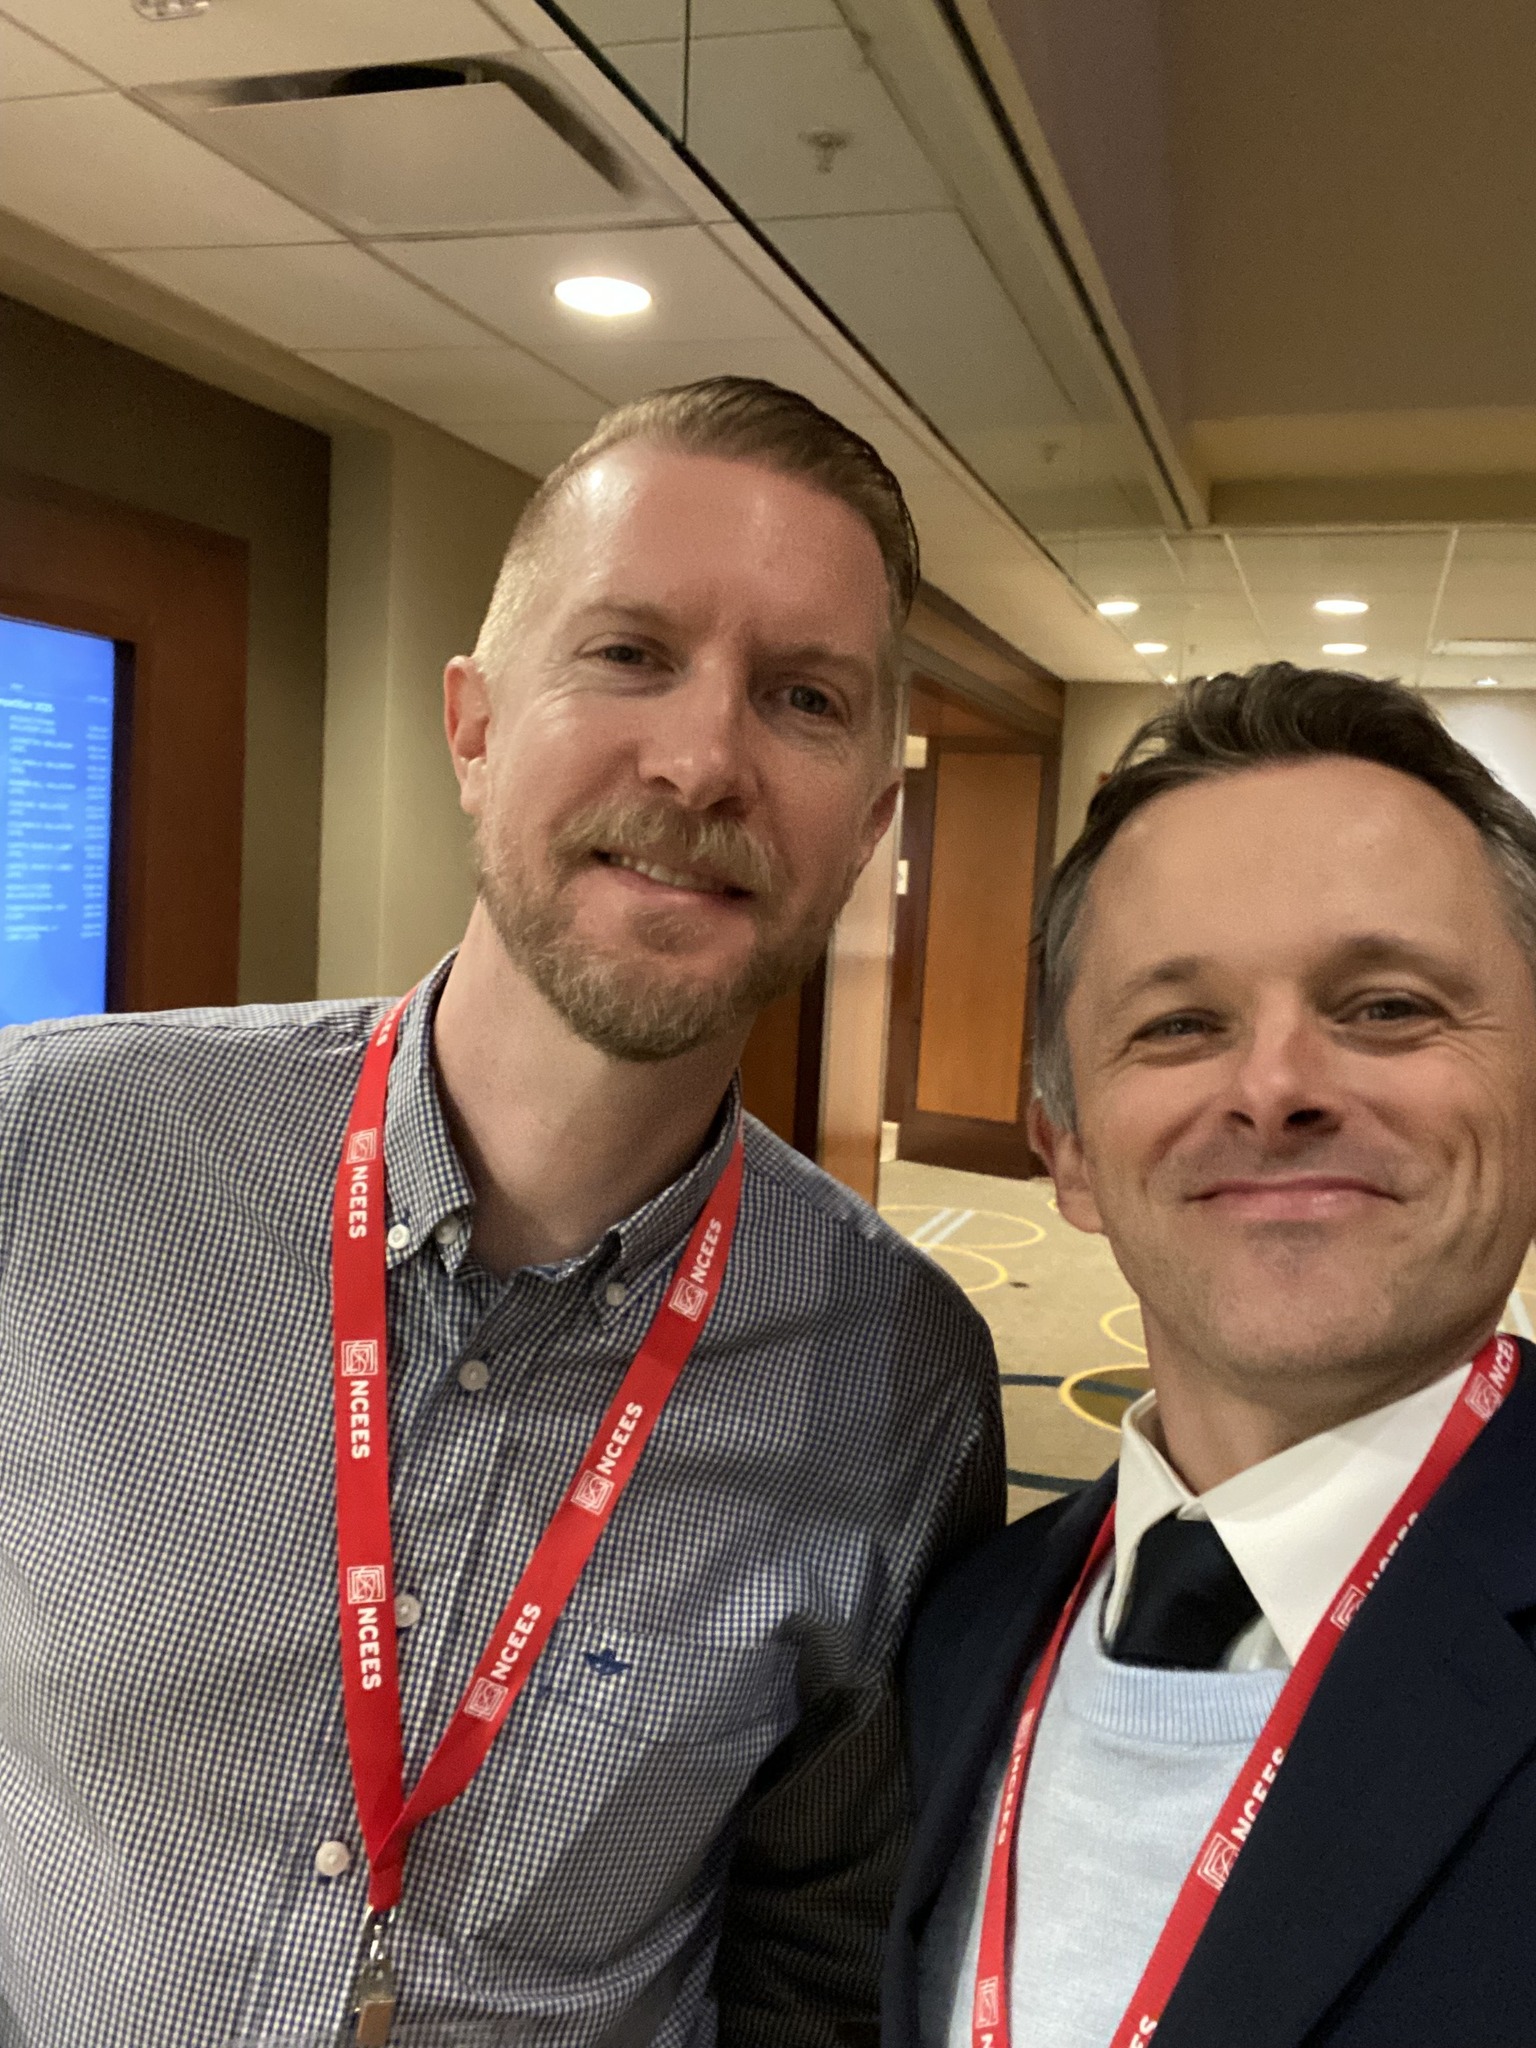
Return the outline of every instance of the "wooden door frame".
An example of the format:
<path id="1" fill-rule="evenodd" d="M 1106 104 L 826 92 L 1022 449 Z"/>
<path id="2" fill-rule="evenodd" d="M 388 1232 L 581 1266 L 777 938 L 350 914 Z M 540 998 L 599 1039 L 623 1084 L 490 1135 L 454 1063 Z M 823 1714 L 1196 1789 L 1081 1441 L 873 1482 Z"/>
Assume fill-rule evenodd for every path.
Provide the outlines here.
<path id="1" fill-rule="evenodd" d="M 132 644 L 136 673 L 126 761 L 119 766 L 127 801 L 116 825 L 112 882 L 120 939 L 113 1007 L 140 1009 L 234 1003 L 238 995 L 245 718 L 247 543 L 231 536 L 29 474 L 0 469 L 0 537 L 5 543 L 0 609 L 14 616 Z"/>
<path id="2" fill-rule="evenodd" d="M 1046 1167 L 1029 1143 L 1026 1120 L 1032 1093 L 1032 1046 L 1038 973 L 1035 949 L 1031 944 L 1025 997 L 1024 1046 L 1014 1122 L 1007 1123 L 919 1110 L 916 1100 L 933 838 L 939 760 L 947 751 L 1038 755 L 1041 759 L 1041 789 L 1037 817 L 1031 927 L 1035 925 L 1050 877 L 1059 797 L 1060 745 L 1056 738 L 1021 730 L 1004 738 L 929 736 L 927 766 L 907 771 L 903 807 L 903 856 L 911 860 L 906 823 L 908 808 L 905 791 L 919 777 L 924 785 L 910 809 L 917 834 L 910 845 L 921 852 L 921 867 L 908 866 L 910 1002 L 900 1035 L 907 1041 L 900 1055 L 894 1042 L 886 1096 L 887 1116 L 899 1123 L 898 1158 L 1013 1178 L 1044 1175 Z M 906 1069 L 899 1076 L 894 1068 L 899 1055 Z"/>

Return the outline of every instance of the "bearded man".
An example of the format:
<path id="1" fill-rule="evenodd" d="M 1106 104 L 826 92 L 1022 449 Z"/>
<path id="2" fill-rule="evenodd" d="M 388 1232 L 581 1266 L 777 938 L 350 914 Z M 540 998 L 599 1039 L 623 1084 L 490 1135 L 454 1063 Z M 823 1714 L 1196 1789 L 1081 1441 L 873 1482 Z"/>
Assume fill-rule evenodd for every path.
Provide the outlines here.
<path id="1" fill-rule="evenodd" d="M 754 1013 L 807 970 L 894 810 L 898 637 L 917 571 L 900 489 L 868 446 L 794 394 L 724 378 L 623 407 L 534 496 L 513 540 L 476 653 L 448 665 L 445 724 L 482 878 L 463 946 L 405 999 L 42 1024 L 0 1036 L 0 2034 L 19 2048 L 65 2048 L 102 2032 L 139 2048 L 328 2044 L 835 2044 L 867 2036 L 904 1812 L 891 1672 L 917 1592 L 937 1561 L 1002 1520 L 1001 1432 L 990 1342 L 955 1289 L 856 1200 L 741 1112 L 734 1070 Z"/>

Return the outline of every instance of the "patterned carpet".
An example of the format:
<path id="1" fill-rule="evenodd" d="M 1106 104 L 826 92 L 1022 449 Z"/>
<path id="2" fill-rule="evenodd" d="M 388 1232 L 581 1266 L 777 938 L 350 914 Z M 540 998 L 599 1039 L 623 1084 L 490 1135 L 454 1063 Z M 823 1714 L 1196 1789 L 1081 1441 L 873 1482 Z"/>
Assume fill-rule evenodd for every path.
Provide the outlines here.
<path id="1" fill-rule="evenodd" d="M 1057 1216 L 1049 1180 L 1013 1181 L 896 1161 L 881 1167 L 881 1210 L 891 1224 L 934 1258 L 968 1291 L 992 1328 L 999 1360 L 1008 1452 L 1010 1517 L 1022 1514 L 1102 1471 L 1115 1456 L 1120 1415 L 1148 1385 L 1139 1309 L 1104 1240 L 1077 1233 Z M 1502 1327 L 1530 1338 L 1536 1310 L 1536 1257 L 1528 1258 Z"/>

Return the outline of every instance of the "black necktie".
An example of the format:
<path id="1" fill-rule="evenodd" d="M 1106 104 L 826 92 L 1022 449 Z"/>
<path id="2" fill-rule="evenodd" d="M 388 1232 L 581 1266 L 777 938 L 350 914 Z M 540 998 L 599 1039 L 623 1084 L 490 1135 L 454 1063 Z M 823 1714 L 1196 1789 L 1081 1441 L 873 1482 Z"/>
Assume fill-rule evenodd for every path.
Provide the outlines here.
<path id="1" fill-rule="evenodd" d="M 1171 1514 L 1148 1529 L 1138 1545 L 1129 1597 L 1108 1653 L 1114 1660 L 1137 1665 L 1182 1669 L 1216 1669 L 1235 1638 L 1259 1613 L 1258 1605 L 1213 1525 L 1207 1520 L 1182 1520 Z"/>

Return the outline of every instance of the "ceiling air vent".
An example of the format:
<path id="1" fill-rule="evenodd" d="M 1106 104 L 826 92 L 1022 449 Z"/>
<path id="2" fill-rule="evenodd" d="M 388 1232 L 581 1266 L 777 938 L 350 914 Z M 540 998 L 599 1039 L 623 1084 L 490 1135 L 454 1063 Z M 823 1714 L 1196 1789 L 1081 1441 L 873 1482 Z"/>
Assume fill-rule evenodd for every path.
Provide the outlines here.
<path id="1" fill-rule="evenodd" d="M 677 219 L 676 205 L 532 60 L 470 57 L 168 86 L 142 95 L 199 140 L 306 207 L 360 237 L 460 235 L 624 226 Z"/>

